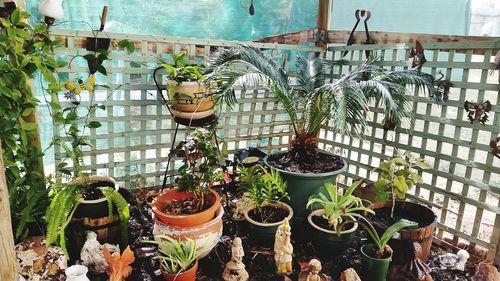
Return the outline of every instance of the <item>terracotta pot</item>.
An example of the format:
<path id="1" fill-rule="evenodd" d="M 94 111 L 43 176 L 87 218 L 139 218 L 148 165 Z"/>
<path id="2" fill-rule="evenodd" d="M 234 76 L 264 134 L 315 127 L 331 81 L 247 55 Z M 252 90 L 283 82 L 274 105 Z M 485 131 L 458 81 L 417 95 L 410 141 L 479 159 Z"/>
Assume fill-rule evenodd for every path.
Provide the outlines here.
<path id="1" fill-rule="evenodd" d="M 171 114 L 175 117 L 186 119 L 198 120 L 201 119 L 206 118 L 210 116 L 215 114 L 215 110 L 213 109 L 208 110 L 204 111 L 194 112 L 185 112 L 179 111 L 172 109 L 170 109 Z"/>
<path id="2" fill-rule="evenodd" d="M 248 223 L 248 232 L 252 238 L 258 241 L 263 246 L 271 247 L 274 245 L 275 237 L 276 232 L 278 227 L 283 223 L 283 220 L 278 222 L 272 223 L 265 223 L 253 220 L 248 214 L 250 211 L 255 209 L 255 207 L 251 207 L 253 208 L 246 209 L 243 214 L 245 218 Z M 287 204 L 282 202 L 274 203 L 265 202 L 261 205 L 266 206 L 273 206 L 288 211 L 288 216 L 285 218 L 291 221 L 293 214 L 293 209 Z"/>
<path id="3" fill-rule="evenodd" d="M 318 251 L 325 255 L 332 257 L 337 256 L 341 254 L 350 247 L 354 239 L 355 233 L 358 227 L 358 224 L 352 216 L 348 216 L 353 222 L 353 226 L 346 230 L 340 231 L 340 235 L 337 235 L 337 232 L 329 229 L 322 228 L 314 223 L 312 219 L 315 216 L 321 217 L 320 216 L 324 215 L 324 209 L 319 209 L 310 213 L 308 217 L 308 223 L 312 226 L 313 230 L 312 234 L 313 240 L 312 238 L 313 243 Z"/>
<path id="4" fill-rule="evenodd" d="M 155 237 L 159 235 L 166 235 L 180 241 L 185 240 L 188 238 L 192 239 L 196 241 L 197 249 L 200 253 L 199 258 L 203 258 L 216 246 L 222 235 L 223 226 L 222 217 L 224 212 L 222 206 L 219 206 L 215 218 L 206 223 L 190 227 L 186 227 L 169 225 L 155 219 L 153 234 Z"/>
<path id="5" fill-rule="evenodd" d="M 220 195 L 215 191 L 211 189 L 211 193 L 205 196 L 205 200 L 207 200 L 211 203 L 211 207 L 201 212 L 188 215 L 170 215 L 163 212 L 168 201 L 177 200 L 185 200 L 189 198 L 193 198 L 194 194 L 190 192 L 182 192 L 178 191 L 178 188 L 173 188 L 157 196 L 154 200 L 152 209 L 155 215 L 155 219 L 169 225 L 185 227 L 196 226 L 211 221 L 215 216 L 216 211 L 220 208 Z"/>
<path id="6" fill-rule="evenodd" d="M 175 274 L 171 274 L 164 271 L 163 269 L 161 270 L 163 278 L 168 281 L 195 281 L 196 279 L 196 275 L 198 267 L 198 260 L 196 260 L 194 265 L 189 269 L 185 271 Z"/>

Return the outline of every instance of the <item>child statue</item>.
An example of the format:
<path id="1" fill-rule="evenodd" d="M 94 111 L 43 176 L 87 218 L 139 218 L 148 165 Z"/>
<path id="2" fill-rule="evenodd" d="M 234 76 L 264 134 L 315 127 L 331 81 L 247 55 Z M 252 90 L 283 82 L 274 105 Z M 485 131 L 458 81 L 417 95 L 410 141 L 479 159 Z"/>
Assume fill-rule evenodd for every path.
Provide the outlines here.
<path id="1" fill-rule="evenodd" d="M 232 244 L 231 253 L 232 254 L 231 259 L 228 263 L 227 261 L 225 268 L 223 272 L 223 279 L 226 281 L 247 281 L 249 278 L 249 276 L 242 261 L 244 256 L 244 252 L 241 239 L 239 237 L 235 237 Z"/>
<path id="2" fill-rule="evenodd" d="M 322 270 L 322 266 L 320 261 L 316 259 L 311 259 L 309 263 L 308 268 L 301 271 L 299 275 L 299 281 L 327 281 L 327 276 L 319 272 Z"/>
<path id="3" fill-rule="evenodd" d="M 275 253 L 275 259 L 277 270 L 277 274 L 284 274 L 292 271 L 292 263 L 293 247 L 290 240 L 291 234 L 291 227 L 290 227 L 287 219 L 285 219 L 282 224 L 278 228 L 275 237 L 274 251 Z"/>

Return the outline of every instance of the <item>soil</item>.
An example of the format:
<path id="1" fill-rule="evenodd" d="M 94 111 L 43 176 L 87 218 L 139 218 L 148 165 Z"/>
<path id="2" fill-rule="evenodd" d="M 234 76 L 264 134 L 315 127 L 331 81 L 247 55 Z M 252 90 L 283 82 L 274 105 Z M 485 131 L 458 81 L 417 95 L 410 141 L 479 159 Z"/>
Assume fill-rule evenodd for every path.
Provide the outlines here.
<path id="1" fill-rule="evenodd" d="M 83 194 L 84 201 L 85 200 L 95 200 L 100 199 L 104 197 L 103 193 L 101 192 L 99 188 L 104 187 L 113 187 L 113 183 L 111 183 L 107 181 L 100 181 L 87 185 Z"/>
<path id="2" fill-rule="evenodd" d="M 321 173 L 332 172 L 343 168 L 345 162 L 337 155 L 333 155 L 319 152 L 317 155 L 316 159 L 312 164 L 306 165 L 302 162 L 295 161 L 290 157 L 288 153 L 276 154 L 269 155 L 267 161 L 269 165 L 276 168 L 287 171 L 291 172 L 302 173 Z"/>
<path id="3" fill-rule="evenodd" d="M 263 223 L 274 223 L 279 222 L 286 218 L 287 217 L 289 213 L 288 211 L 281 208 L 270 206 L 266 206 L 262 208 L 262 214 L 257 211 L 259 210 L 255 209 L 251 210 L 248 214 L 250 218 L 254 220 L 255 221 Z"/>
<path id="4" fill-rule="evenodd" d="M 371 217 L 372 222 L 377 228 L 381 229 L 385 229 L 401 219 L 406 219 L 418 223 L 419 228 L 425 227 L 433 223 L 434 218 L 429 217 L 422 213 L 418 212 L 409 212 L 403 209 L 395 208 L 393 217 L 391 217 L 391 207 L 385 207 L 383 208 L 378 208 L 376 211 L 376 215 Z"/>
<path id="5" fill-rule="evenodd" d="M 212 203 L 207 200 L 205 200 L 202 210 L 198 210 L 198 201 L 193 198 L 190 198 L 185 200 L 179 201 L 181 200 L 174 200 L 165 202 L 164 208 L 162 211 L 167 214 L 172 215 L 188 215 L 198 213 L 208 209 L 212 206 Z"/>
<path id="6" fill-rule="evenodd" d="M 246 222 L 232 222 L 228 206 L 223 202 L 225 213 L 223 219 L 223 235 L 220 242 L 210 254 L 199 262 L 199 268 L 196 281 L 222 281 L 222 272 L 226 262 L 230 261 L 232 239 L 237 236 L 242 239 L 245 252 L 243 260 L 252 281 L 285 280 L 274 275 L 275 269 L 274 254 L 271 248 L 263 248 L 250 237 L 245 230 Z M 317 258 L 322 262 L 323 272 L 335 280 L 339 280 L 340 273 L 348 268 L 352 268 L 357 271 L 362 280 L 369 280 L 363 273 L 361 264 L 362 260 L 360 247 L 370 242 L 364 229 L 357 229 L 352 246 L 342 254 L 336 257 L 320 256 L 310 240 L 311 231 L 308 225 L 292 225 L 292 243 L 294 247 L 293 273 L 287 276 L 292 280 L 297 280 L 301 268 L 305 268 L 310 259 Z M 160 274 L 158 260 L 151 258 L 157 255 L 157 249 L 144 241 L 153 240 L 152 229 L 153 231 L 152 212 L 150 206 L 146 204 L 141 204 L 129 199 L 131 203 L 131 216 L 129 228 L 131 247 L 135 254 L 136 262 L 132 265 L 133 271 L 126 281 L 159 281 L 164 279 Z M 472 256 L 467 263 L 465 272 L 439 269 L 438 255 L 449 252 L 433 244 L 428 264 L 433 270 L 431 274 L 434 280 L 445 281 L 457 280 L 464 281 L 471 281 L 476 265 L 481 261 Z M 392 281 L 411 280 L 403 278 L 399 273 L 395 273 L 386 280 Z M 104 281 L 109 279 L 105 274 L 98 276 L 88 276 L 92 281 Z M 229 192 L 228 197 L 230 201 L 234 199 Z"/>
<path id="7" fill-rule="evenodd" d="M 312 220 L 313 223 L 321 228 L 334 231 L 330 226 L 328 220 L 322 217 L 318 216 L 314 216 L 313 215 Z M 352 228 L 354 224 L 349 222 L 347 222 L 343 224 L 341 228 L 341 231 L 344 231 Z"/>

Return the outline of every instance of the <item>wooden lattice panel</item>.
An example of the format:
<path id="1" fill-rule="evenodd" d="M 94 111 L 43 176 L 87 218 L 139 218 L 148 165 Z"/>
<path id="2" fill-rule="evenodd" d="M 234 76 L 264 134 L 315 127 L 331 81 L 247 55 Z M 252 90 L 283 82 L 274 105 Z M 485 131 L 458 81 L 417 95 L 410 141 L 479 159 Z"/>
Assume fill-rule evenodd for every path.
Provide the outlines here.
<path id="1" fill-rule="evenodd" d="M 190 63 L 199 63 L 219 46 L 232 46 L 239 42 L 180 38 L 174 37 L 134 36 L 119 34 L 102 34 L 103 37 L 112 37 L 112 43 L 125 38 L 135 42 L 136 52 L 129 55 L 122 51 L 113 50 L 110 55 L 110 59 L 104 62 L 108 75 L 96 74 L 98 84 L 108 87 L 97 86 L 94 92 L 83 91 L 81 95 L 80 114 L 85 115 L 85 107 L 95 103 L 106 106 L 105 110 L 96 110 L 87 121 L 100 121 L 103 127 L 95 129 L 85 129 L 84 134 L 93 147 L 84 148 L 84 168 L 95 174 L 114 176 L 126 188 L 134 187 L 137 177 L 144 177 L 148 185 L 161 186 L 170 147 L 172 143 L 176 125 L 167 109 L 163 104 L 153 80 L 153 70 L 160 65 L 161 61 L 172 62 L 171 54 L 182 50 L 187 51 Z M 244 93 L 237 91 L 240 103 L 233 108 L 229 108 L 225 105 L 217 107 L 219 117 L 217 136 L 227 142 L 230 154 L 249 146 L 259 147 L 267 151 L 286 147 L 291 133 L 290 126 L 284 110 L 280 108 L 270 92 L 262 89 L 253 89 Z M 93 37 L 92 32 L 54 30 L 53 34 L 64 42 L 66 48 L 59 48 L 56 53 L 72 60 L 70 66 L 58 70 L 64 81 L 73 81 L 80 76 L 84 78 L 89 74 L 86 63 L 81 56 L 90 53 L 84 49 L 87 36 Z M 296 52 L 310 53 L 321 50 L 313 47 L 256 43 L 252 45 L 269 50 L 271 55 L 289 59 Z M 56 164 L 60 163 L 66 156 L 59 145 L 54 146 Z M 53 135 L 64 137 L 64 128 L 54 122 Z M 175 141 L 185 139 L 187 131 L 186 127 L 181 125 Z M 180 165 L 180 161 L 174 159 L 169 167 L 170 175 Z M 64 108 L 71 105 L 70 101 L 66 101 L 61 93 L 58 97 L 58 101 Z"/>
<path id="2" fill-rule="evenodd" d="M 324 127 L 320 135 L 321 147 L 325 149 L 331 149 L 344 156 L 350 165 L 343 182 L 347 183 L 353 178 L 368 178 L 375 181 L 378 174 L 372 170 L 379 165 L 380 161 L 395 154 L 396 150 L 403 151 L 409 150 L 425 158 L 434 168 L 419 172 L 424 179 L 424 183 L 411 190 L 408 197 L 432 208 L 438 216 L 438 238 L 450 238 L 456 245 L 461 238 L 490 250 L 490 258 L 494 255 L 498 245 L 500 230 L 500 161 L 490 153 L 489 141 L 500 135 L 500 102 L 498 78 L 498 72 L 491 73 L 494 52 L 499 47 L 492 43 L 468 43 L 423 44 L 427 61 L 421 71 L 435 75 L 440 72 L 453 83 L 448 101 L 442 105 L 438 105 L 431 101 L 425 93 L 413 91 L 412 101 L 415 118 L 405 126 L 387 134 L 384 139 L 384 132 L 381 122 L 385 117 L 381 109 L 372 107 L 367 116 L 369 127 L 365 132 L 365 138 L 361 140 L 334 133 L 332 127 Z M 344 50 L 350 51 L 347 57 L 348 65 L 333 68 L 332 75 L 333 79 L 357 66 L 365 56 L 365 50 L 370 50 L 379 57 L 378 64 L 391 69 L 406 69 L 411 45 L 399 45 L 380 45 L 345 47 L 331 47 L 325 55 L 329 59 L 340 60 Z M 467 119 L 467 113 L 464 109 L 465 100 L 472 102 L 489 100 L 493 106 L 488 122 L 484 125 L 477 123 L 471 124 Z M 473 49 L 484 49 L 484 56 L 473 55 Z"/>

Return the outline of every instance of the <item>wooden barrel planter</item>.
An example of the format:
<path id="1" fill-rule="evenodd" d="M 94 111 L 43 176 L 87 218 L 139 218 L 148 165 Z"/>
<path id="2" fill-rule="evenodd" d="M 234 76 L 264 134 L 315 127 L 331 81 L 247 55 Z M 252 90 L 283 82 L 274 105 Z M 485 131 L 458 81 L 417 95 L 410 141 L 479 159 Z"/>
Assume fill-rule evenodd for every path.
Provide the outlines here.
<path id="1" fill-rule="evenodd" d="M 121 244 L 123 243 L 120 221 L 120 218 L 115 207 L 113 209 L 113 214 L 110 219 L 109 215 L 107 199 L 105 197 L 95 200 L 81 200 L 80 204 L 76 210 L 71 221 L 66 230 L 68 239 L 67 246 L 71 261 L 77 259 L 86 240 L 86 237 L 89 232 L 95 232 L 97 235 L 97 239 L 100 243 Z M 118 190 L 119 186 L 113 178 L 100 176 L 90 176 L 85 183 L 86 188 L 96 188 L 108 186 L 114 187 Z"/>
<path id="2" fill-rule="evenodd" d="M 413 243 L 416 242 L 420 245 L 422 250 L 420 256 L 418 258 L 424 262 L 427 262 L 432 244 L 433 238 L 437 223 L 437 218 L 433 211 L 425 206 L 417 203 L 405 201 L 396 201 L 394 212 L 395 217 L 407 219 L 418 223 L 419 227 L 415 229 L 404 229 L 399 232 L 399 237 L 392 238 L 389 242 L 390 247 L 394 250 L 393 259 L 393 263 L 401 265 L 410 262 L 413 258 L 414 252 Z M 376 216 L 382 213 L 391 213 L 392 201 L 385 201 L 387 202 L 374 203 L 373 208 L 377 214 Z M 375 221 L 372 223 L 382 234 L 388 226 Z"/>

